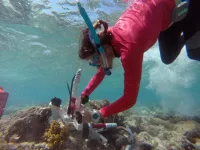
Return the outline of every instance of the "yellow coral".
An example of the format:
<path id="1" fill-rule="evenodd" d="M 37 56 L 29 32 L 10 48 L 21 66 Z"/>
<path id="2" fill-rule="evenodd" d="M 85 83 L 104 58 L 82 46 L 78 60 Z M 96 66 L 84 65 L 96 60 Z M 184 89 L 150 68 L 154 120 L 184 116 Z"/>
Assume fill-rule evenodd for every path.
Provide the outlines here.
<path id="1" fill-rule="evenodd" d="M 53 120 L 49 127 L 49 128 L 46 129 L 43 137 L 45 142 L 46 142 L 48 147 L 51 149 L 60 149 L 64 147 L 64 143 L 66 139 L 67 141 L 68 136 L 68 132 L 67 127 L 61 127 L 59 122 L 57 122 Z"/>

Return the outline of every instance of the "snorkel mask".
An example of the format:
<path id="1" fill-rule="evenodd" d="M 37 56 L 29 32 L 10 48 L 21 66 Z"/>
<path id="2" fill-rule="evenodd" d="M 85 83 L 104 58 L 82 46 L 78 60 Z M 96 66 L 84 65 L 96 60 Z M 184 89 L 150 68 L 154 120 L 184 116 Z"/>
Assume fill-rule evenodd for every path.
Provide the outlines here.
<path id="1" fill-rule="evenodd" d="M 104 73 L 109 76 L 110 74 L 111 76 L 111 72 L 108 64 L 107 58 L 103 47 L 101 44 L 98 36 L 95 29 L 92 24 L 91 21 L 88 16 L 85 10 L 81 5 L 80 2 L 77 2 L 77 3 L 79 10 L 80 13 L 88 27 L 89 31 L 89 37 L 91 42 L 95 48 L 96 52 L 93 59 L 89 64 L 92 66 L 100 67 L 99 58 L 98 53 L 100 53 L 103 63 Z M 104 27 L 104 31 L 106 31 L 105 26 Z"/>
<path id="2" fill-rule="evenodd" d="M 93 58 L 94 59 L 90 60 L 89 65 L 97 67 L 100 67 L 101 66 L 99 58 L 99 54 L 100 54 L 98 50 L 98 49 L 100 46 L 101 45 L 97 45 L 94 40 L 90 31 L 88 33 L 90 41 L 94 47 L 95 49 L 95 55 L 94 53 Z M 103 25 L 104 29 L 103 33 L 104 32 L 106 32 L 108 28 L 108 26 L 104 21 L 98 20 L 93 26 L 96 32 L 97 29 L 101 29 L 101 25 Z M 102 56 L 104 66 L 104 68 L 109 66 L 108 65 L 106 55 L 102 55 L 104 56 L 100 55 Z M 96 33 L 97 35 L 97 32 Z"/>
<path id="3" fill-rule="evenodd" d="M 95 54 L 93 55 L 93 59 L 89 61 L 89 64 L 90 66 L 99 67 L 101 66 L 100 63 L 98 52 L 98 49 L 94 41 L 94 39 L 93 39 L 91 34 L 90 31 L 88 32 L 90 41 L 94 47 L 95 49 Z"/>

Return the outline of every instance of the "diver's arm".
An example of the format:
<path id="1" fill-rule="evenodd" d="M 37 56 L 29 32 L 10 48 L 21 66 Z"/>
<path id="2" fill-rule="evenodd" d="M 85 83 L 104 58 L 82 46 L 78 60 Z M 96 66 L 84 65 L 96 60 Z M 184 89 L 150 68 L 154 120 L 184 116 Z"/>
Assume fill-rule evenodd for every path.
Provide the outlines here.
<path id="1" fill-rule="evenodd" d="M 83 96 L 89 96 L 98 86 L 102 81 L 104 78 L 105 77 L 104 70 L 102 67 L 100 67 L 97 72 L 92 78 L 89 82 L 85 89 L 84 90 L 81 94 Z"/>
<path id="2" fill-rule="evenodd" d="M 124 92 L 123 96 L 113 103 L 106 107 L 101 108 L 100 111 L 102 117 L 107 117 L 111 115 L 116 114 L 120 112 L 124 111 L 130 108 L 134 105 L 135 105 L 137 97 L 140 84 L 141 75 L 142 69 L 143 53 L 141 51 L 137 50 L 136 49 L 135 45 L 132 45 L 131 48 L 125 49 L 123 53 L 121 53 L 121 58 L 122 64 L 124 68 Z"/>

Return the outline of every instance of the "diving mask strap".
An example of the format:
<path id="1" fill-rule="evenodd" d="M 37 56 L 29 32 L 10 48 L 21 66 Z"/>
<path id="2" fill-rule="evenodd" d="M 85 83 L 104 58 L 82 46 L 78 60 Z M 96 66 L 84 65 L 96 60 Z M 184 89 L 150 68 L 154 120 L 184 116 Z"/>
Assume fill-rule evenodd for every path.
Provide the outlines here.
<path id="1" fill-rule="evenodd" d="M 94 28 L 91 22 L 91 21 L 88 16 L 85 10 L 81 5 L 80 2 L 77 2 L 77 3 L 79 10 L 80 13 L 88 27 L 89 31 L 90 32 L 95 44 L 95 46 L 99 45 L 99 47 L 97 47 L 97 48 L 100 53 L 101 54 L 104 65 L 104 73 L 107 75 L 111 75 L 111 71 L 110 71 L 106 56 L 105 57 L 105 52 L 101 44 L 100 43 L 99 37 L 98 37 Z"/>

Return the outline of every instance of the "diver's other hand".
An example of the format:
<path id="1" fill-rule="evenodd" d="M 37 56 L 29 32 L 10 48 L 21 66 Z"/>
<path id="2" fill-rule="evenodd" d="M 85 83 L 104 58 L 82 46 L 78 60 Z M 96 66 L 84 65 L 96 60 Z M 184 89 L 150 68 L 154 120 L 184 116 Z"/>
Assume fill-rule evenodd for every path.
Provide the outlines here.
<path id="1" fill-rule="evenodd" d="M 85 95 L 81 95 L 80 99 L 81 97 L 81 102 L 83 105 L 87 103 L 88 103 L 89 99 L 89 96 Z"/>

